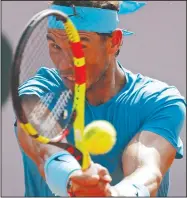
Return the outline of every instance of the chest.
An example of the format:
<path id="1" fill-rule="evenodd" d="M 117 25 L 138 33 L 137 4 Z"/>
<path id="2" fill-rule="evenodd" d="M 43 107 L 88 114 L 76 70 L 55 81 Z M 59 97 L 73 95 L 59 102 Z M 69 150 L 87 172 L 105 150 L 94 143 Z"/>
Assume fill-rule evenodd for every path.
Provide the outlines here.
<path id="1" fill-rule="evenodd" d="M 105 167 L 107 167 L 110 173 L 113 173 L 120 170 L 121 174 L 122 168 L 122 163 L 121 161 L 124 150 L 128 144 L 134 136 L 138 131 L 140 127 L 141 123 L 138 112 L 134 109 L 126 105 L 115 104 L 104 108 L 94 108 L 87 106 L 86 105 L 85 114 L 85 125 L 89 124 L 90 123 L 95 120 L 106 120 L 110 122 L 115 128 L 117 133 L 117 139 L 116 143 L 111 151 L 103 155 L 91 156 L 93 161 L 102 165 Z M 73 131 L 69 134 L 68 140 L 69 142 L 74 144 L 74 142 Z"/>

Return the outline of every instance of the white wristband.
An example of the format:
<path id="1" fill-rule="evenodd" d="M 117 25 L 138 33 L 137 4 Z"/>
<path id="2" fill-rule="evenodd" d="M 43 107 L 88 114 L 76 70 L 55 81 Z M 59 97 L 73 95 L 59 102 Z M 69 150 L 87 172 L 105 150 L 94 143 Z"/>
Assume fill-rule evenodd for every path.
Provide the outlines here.
<path id="1" fill-rule="evenodd" d="M 126 181 L 125 182 L 117 184 L 115 187 L 115 188 L 118 192 L 119 197 L 120 196 L 137 197 L 142 197 L 140 196 L 146 197 L 150 197 L 150 194 L 146 186 L 145 186 L 141 184 L 136 184 Z"/>

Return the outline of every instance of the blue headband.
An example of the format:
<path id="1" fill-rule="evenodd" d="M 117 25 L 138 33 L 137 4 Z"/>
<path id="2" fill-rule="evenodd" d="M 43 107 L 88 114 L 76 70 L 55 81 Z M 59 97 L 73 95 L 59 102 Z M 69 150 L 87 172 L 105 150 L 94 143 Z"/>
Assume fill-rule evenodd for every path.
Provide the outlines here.
<path id="1" fill-rule="evenodd" d="M 61 11 L 68 15 L 73 15 L 70 18 L 78 30 L 83 31 L 102 33 L 112 33 L 115 29 L 116 31 L 119 21 L 118 14 L 120 15 L 133 13 L 135 12 L 145 5 L 147 4 L 143 2 L 129 1 L 123 1 L 120 3 L 120 7 L 119 12 L 118 12 L 114 10 L 104 9 L 99 8 L 87 7 L 75 6 L 75 10 L 71 7 L 67 6 L 53 5 L 49 8 Z M 52 16 L 51 15 L 48 19 L 48 27 L 54 29 L 64 29 L 64 26 L 62 22 L 56 20 L 56 17 Z M 133 33 L 126 30 L 122 30 L 124 36 L 132 35 Z"/>

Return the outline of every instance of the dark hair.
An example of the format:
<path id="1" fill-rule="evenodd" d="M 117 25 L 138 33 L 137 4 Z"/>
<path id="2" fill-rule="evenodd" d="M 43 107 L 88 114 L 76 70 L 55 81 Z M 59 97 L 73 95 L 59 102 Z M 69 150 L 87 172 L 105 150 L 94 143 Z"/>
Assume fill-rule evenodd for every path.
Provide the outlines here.
<path id="1" fill-rule="evenodd" d="M 88 0 L 84 1 L 86 0 L 77 1 L 79 0 L 75 1 L 61 1 L 55 0 L 50 3 L 52 4 L 58 5 L 71 6 L 73 5 L 76 6 L 93 7 L 98 8 L 114 10 L 119 11 L 119 1 L 96 1 Z"/>
<path id="2" fill-rule="evenodd" d="M 107 9 L 119 11 L 119 1 L 98 1 L 86 0 L 86 1 L 84 0 L 78 1 L 79 0 L 75 1 L 63 1 L 53 0 L 55 1 L 51 1 L 50 4 L 58 5 L 69 6 L 73 6 L 71 5 L 77 6 L 92 7 L 104 9 Z M 112 37 L 112 33 L 96 33 L 101 36 L 104 41 L 107 37 Z M 120 51 L 120 49 L 116 52 L 116 56 L 118 56 Z"/>

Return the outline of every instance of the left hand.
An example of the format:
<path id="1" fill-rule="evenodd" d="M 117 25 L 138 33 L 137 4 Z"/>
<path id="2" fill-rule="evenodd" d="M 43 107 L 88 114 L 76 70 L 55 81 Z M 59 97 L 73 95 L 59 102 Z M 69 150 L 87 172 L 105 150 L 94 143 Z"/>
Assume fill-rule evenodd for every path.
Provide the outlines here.
<path id="1" fill-rule="evenodd" d="M 117 196 L 114 187 L 111 186 L 110 183 L 112 180 L 112 179 L 107 169 L 104 167 L 98 164 L 92 164 L 96 170 L 96 174 L 90 175 L 85 172 L 80 171 L 76 171 L 71 177 L 71 181 L 72 183 L 71 187 L 71 191 L 73 194 L 73 195 L 78 197 L 85 196 L 98 196 L 102 197 L 111 196 Z"/>

